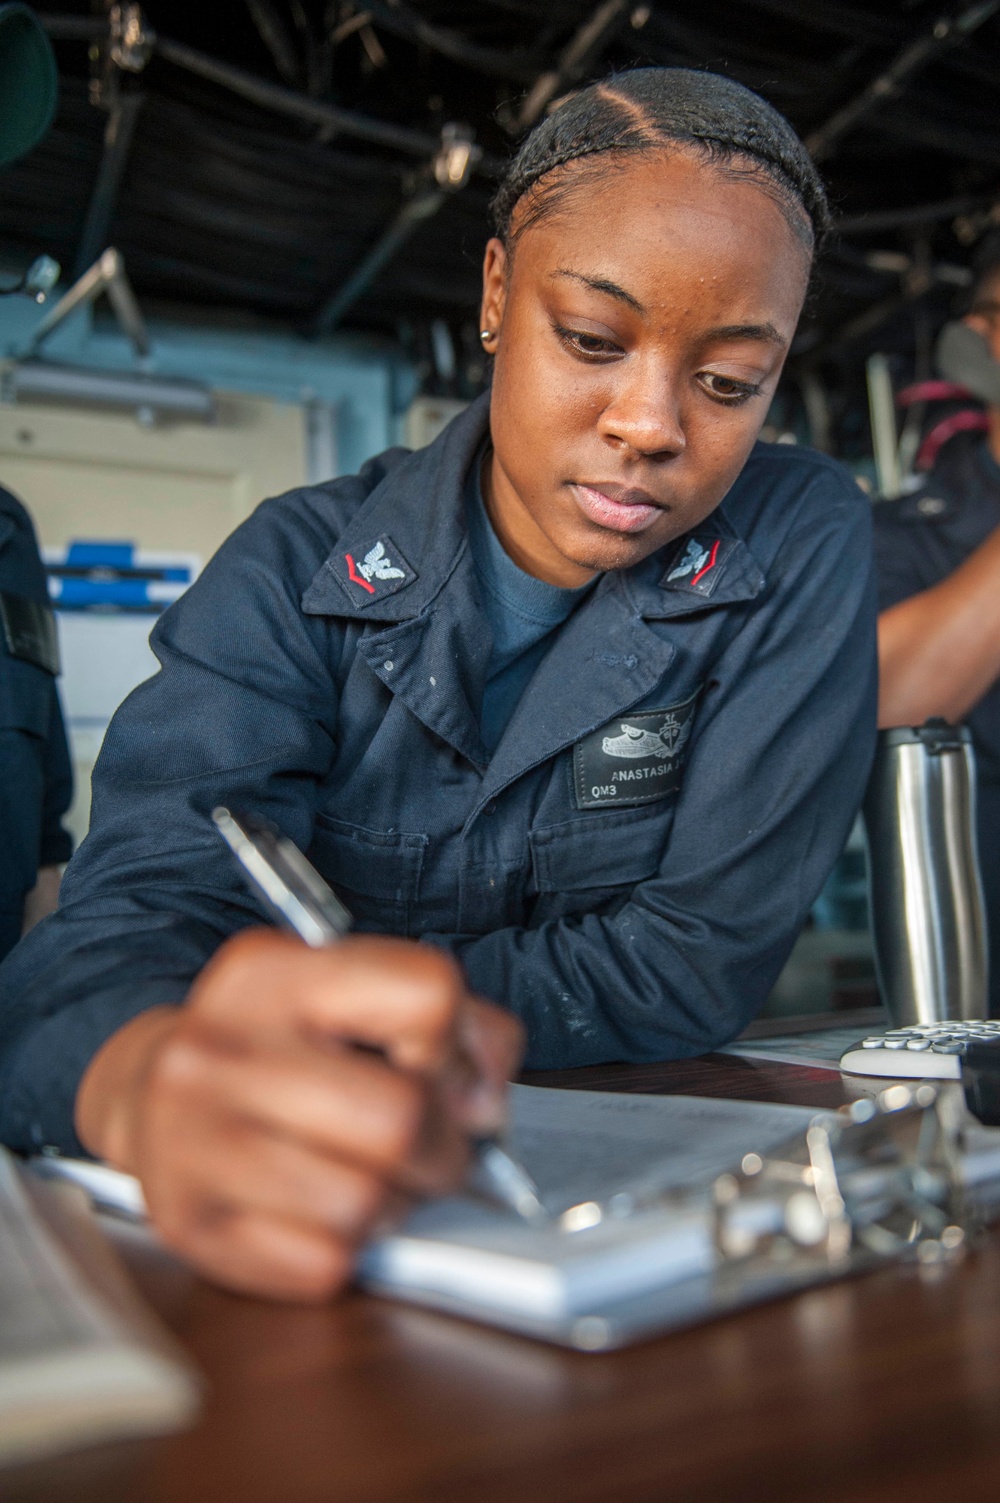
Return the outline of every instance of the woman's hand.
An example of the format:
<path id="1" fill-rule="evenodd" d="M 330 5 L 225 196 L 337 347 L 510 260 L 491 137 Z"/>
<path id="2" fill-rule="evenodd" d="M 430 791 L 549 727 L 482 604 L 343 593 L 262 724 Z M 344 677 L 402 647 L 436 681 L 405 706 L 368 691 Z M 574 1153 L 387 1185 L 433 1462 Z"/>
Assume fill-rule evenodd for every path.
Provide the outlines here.
<path id="1" fill-rule="evenodd" d="M 469 1162 L 468 1134 L 492 1132 L 503 1124 L 506 1082 L 520 1061 L 523 1032 L 513 1016 L 468 995 L 456 964 L 429 947 L 395 939 L 352 937 L 327 950 L 312 950 L 273 931 L 254 931 L 229 940 L 199 977 L 184 1007 L 154 1007 L 119 1030 L 94 1057 L 77 1094 L 77 1128 L 88 1150 L 140 1179 L 152 1219 L 165 1240 L 209 1277 L 237 1289 L 273 1297 L 308 1300 L 326 1298 L 348 1280 L 358 1246 L 379 1222 L 399 1213 L 412 1198 L 448 1192 L 461 1182 Z"/>

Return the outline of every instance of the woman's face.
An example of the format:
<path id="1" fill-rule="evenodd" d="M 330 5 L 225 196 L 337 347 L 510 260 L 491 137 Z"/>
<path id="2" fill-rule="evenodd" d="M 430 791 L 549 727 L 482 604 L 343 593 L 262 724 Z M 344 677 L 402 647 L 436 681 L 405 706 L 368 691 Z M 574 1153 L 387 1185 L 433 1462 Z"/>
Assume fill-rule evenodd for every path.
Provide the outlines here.
<path id="1" fill-rule="evenodd" d="M 702 521 L 724 497 L 744 465 L 767 413 L 801 310 L 809 271 L 807 253 L 772 198 L 755 182 L 732 177 L 680 149 L 637 156 L 582 183 L 561 205 L 523 233 L 509 259 L 499 239 L 487 246 L 481 327 L 495 334 L 485 347 L 496 353 L 491 402 L 492 457 L 483 478 L 488 510 L 507 552 L 527 572 L 558 585 L 579 585 L 599 571 L 629 567 Z"/>

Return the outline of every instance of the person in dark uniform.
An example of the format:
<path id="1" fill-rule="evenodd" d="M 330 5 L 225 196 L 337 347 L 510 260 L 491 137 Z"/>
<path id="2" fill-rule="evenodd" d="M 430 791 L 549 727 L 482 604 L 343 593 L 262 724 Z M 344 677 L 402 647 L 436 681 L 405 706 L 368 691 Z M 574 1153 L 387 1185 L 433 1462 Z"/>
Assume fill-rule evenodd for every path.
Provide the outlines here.
<path id="1" fill-rule="evenodd" d="M 61 822 L 72 798 L 72 771 L 55 679 L 60 667 L 55 622 L 31 521 L 23 506 L 7 491 L 0 489 L 0 956 L 5 955 L 28 928 L 57 906 L 60 868 L 71 856 L 72 842 Z"/>
<path id="2" fill-rule="evenodd" d="M 1000 244 L 992 243 L 984 257 L 965 324 L 984 340 L 995 364 L 996 399 L 987 405 L 988 432 L 959 434 L 947 443 L 920 489 L 900 499 L 877 504 L 874 509 L 875 544 L 879 594 L 880 726 L 920 724 L 933 715 L 969 725 L 976 755 L 978 843 L 990 937 L 990 1012 L 1000 1015 Z"/>
<path id="3" fill-rule="evenodd" d="M 24 931 L 57 906 L 61 865 L 71 856 L 72 842 L 61 822 L 72 798 L 72 772 L 55 679 L 59 667 L 56 629 L 31 520 L 18 499 L 0 487 L 0 958 L 9 952 Z M 28 153 L 47 131 L 56 104 L 57 78 L 51 47 L 37 19 L 25 5 L 0 5 L 0 67 L 4 83 L 0 96 L 0 167 Z"/>
<path id="4" fill-rule="evenodd" d="M 811 451 L 756 443 L 796 328 L 826 207 L 812 162 L 787 123 L 760 98 L 727 79 L 683 70 L 639 69 L 582 90 L 533 131 L 511 164 L 495 201 L 497 232 L 485 252 L 482 341 L 494 361 L 492 387 L 422 452 L 388 451 L 354 475 L 265 502 L 153 630 L 160 671 L 118 710 L 95 773 L 92 833 L 69 869 L 61 909 L 25 939 L 0 974 L 0 1137 L 23 1150 L 89 1151 L 139 1175 L 160 1232 L 207 1273 L 239 1287 L 316 1298 L 345 1280 L 357 1242 L 395 1196 L 455 1183 L 471 1097 L 495 1103 L 501 1064 L 512 1067 L 511 1014 L 525 1026 L 528 1063 L 546 1067 L 692 1056 L 734 1037 L 764 1001 L 848 832 L 865 784 L 876 735 L 875 613 L 869 504 L 840 465 Z M 324 954 L 258 928 L 264 916 L 208 818 L 219 802 L 272 818 L 343 895 L 361 932 Z"/>

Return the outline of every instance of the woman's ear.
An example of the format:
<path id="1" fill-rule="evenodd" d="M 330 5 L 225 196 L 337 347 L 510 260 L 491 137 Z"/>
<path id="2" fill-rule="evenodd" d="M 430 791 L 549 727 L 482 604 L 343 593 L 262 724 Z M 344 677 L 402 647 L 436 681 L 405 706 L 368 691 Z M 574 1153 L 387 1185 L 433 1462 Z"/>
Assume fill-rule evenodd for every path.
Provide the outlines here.
<path id="1" fill-rule="evenodd" d="M 497 339 L 502 324 L 506 295 L 509 264 L 507 251 L 500 239 L 494 237 L 489 240 L 486 248 L 483 267 L 483 293 L 480 318 L 480 330 L 484 349 L 489 353 L 494 353 Z"/>

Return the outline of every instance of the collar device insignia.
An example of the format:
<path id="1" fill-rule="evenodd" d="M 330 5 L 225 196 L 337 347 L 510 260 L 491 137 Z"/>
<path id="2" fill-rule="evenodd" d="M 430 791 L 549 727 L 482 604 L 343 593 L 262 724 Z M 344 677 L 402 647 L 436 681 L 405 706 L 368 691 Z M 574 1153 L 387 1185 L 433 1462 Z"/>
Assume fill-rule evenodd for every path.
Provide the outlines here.
<path id="1" fill-rule="evenodd" d="M 335 555 L 333 563 L 335 573 L 354 604 L 362 606 L 383 599 L 414 582 L 418 576 L 388 535 L 383 535 L 370 544 Z"/>
<path id="2" fill-rule="evenodd" d="M 682 590 L 706 597 L 711 596 L 723 572 L 724 566 L 735 545 L 735 540 L 713 534 L 694 533 L 683 540 L 660 582 L 660 588 L 668 590 Z"/>

